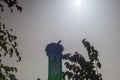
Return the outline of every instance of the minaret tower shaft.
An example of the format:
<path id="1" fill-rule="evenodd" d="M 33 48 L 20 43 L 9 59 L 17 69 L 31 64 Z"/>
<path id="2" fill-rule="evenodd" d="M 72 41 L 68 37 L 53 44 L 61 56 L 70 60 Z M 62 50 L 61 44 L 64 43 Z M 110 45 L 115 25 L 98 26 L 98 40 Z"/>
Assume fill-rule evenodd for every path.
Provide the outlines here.
<path id="1" fill-rule="evenodd" d="M 48 80 L 63 80 L 61 79 L 62 71 L 62 56 L 63 46 L 58 43 L 62 42 L 60 41 L 57 43 L 52 43 L 48 44 L 46 48 L 46 52 L 48 57 L 48 67 L 49 65 L 48 70 Z"/>

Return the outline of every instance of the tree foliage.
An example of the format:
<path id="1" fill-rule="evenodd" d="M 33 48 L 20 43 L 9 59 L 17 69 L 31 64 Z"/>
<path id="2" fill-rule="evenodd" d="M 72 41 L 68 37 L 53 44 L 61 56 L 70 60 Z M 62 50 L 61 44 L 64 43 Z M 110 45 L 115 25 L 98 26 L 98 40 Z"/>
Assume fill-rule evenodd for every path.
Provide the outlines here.
<path id="1" fill-rule="evenodd" d="M 76 54 L 71 55 L 71 53 L 70 53 L 63 55 L 63 59 L 66 60 L 67 60 L 64 64 L 68 70 L 64 72 L 63 73 L 63 79 L 65 80 L 66 75 L 68 79 L 68 80 L 72 80 L 70 79 L 75 80 L 102 80 L 102 76 L 100 72 L 99 74 L 99 69 L 101 69 L 101 64 L 98 57 L 98 51 L 94 49 L 94 46 L 90 46 L 92 45 L 87 41 L 84 39 L 83 38 L 82 42 L 87 51 L 89 60 L 85 59 L 82 55 L 77 52 L 74 53 Z"/>
<path id="2" fill-rule="evenodd" d="M 6 29 L 6 25 L 0 21 L 0 80 L 17 80 L 17 79 L 15 75 L 16 71 L 17 73 L 17 68 L 12 66 L 9 66 L 5 65 L 3 61 L 1 60 L 4 58 L 8 56 L 11 58 L 16 56 L 17 60 L 16 58 L 16 62 L 17 62 L 21 61 L 21 57 L 17 47 L 18 45 L 17 40 L 16 42 L 17 36 L 12 34 L 13 30 L 11 29 Z M 16 7 L 18 11 L 22 12 L 20 11 L 22 11 L 22 7 L 18 5 L 18 1 L 16 0 L 0 0 L 0 6 L 1 12 L 4 12 L 5 7 L 8 6 L 8 9 L 12 10 L 10 11 L 13 12 L 13 7 Z M 0 19 L 1 21 L 1 17 Z"/>
<path id="3" fill-rule="evenodd" d="M 0 0 L 0 8 L 2 12 L 4 11 L 6 4 L 7 6 L 11 11 L 12 13 L 13 11 L 13 7 L 16 7 L 18 11 L 22 12 L 22 7 L 20 5 L 19 7 L 18 0 Z"/>
<path id="4" fill-rule="evenodd" d="M 0 23 L 0 80 L 17 80 L 14 74 L 15 73 L 17 72 L 17 68 L 15 67 L 13 67 L 5 65 L 4 64 L 2 61 L 2 57 L 10 56 L 9 57 L 11 58 L 15 55 L 17 59 L 16 61 L 18 62 L 21 61 L 20 53 L 19 52 L 17 48 L 18 43 L 16 42 L 17 36 L 13 35 L 12 32 L 14 30 L 11 29 L 9 30 L 5 28 L 5 24 Z"/>

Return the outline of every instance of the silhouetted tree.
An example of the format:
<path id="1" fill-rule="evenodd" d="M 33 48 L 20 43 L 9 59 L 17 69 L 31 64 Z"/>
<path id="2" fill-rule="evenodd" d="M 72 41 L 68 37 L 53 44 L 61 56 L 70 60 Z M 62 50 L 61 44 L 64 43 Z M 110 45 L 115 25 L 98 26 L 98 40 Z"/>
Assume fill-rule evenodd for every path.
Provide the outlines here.
<path id="1" fill-rule="evenodd" d="M 86 60 L 82 55 L 77 52 L 74 53 L 76 54 L 71 55 L 71 53 L 70 53 L 63 55 L 63 59 L 65 60 L 69 60 L 64 63 L 64 64 L 68 70 L 64 72 L 63 73 L 63 80 L 65 80 L 66 75 L 68 79 L 68 80 L 72 79 L 73 80 L 102 80 L 102 76 L 98 69 L 101 69 L 101 64 L 98 57 L 98 51 L 94 49 L 94 46 L 90 46 L 92 45 L 87 41 L 85 40 L 86 39 L 82 40 L 82 42 L 86 49 L 88 53 L 89 60 Z"/>
<path id="2" fill-rule="evenodd" d="M 17 80 L 16 76 L 15 75 L 16 71 L 17 73 L 17 68 L 12 66 L 8 66 L 3 63 L 2 59 L 5 57 L 9 56 L 11 59 L 14 55 L 15 58 L 15 55 L 17 59 L 16 60 L 17 62 L 21 61 L 20 53 L 19 52 L 17 48 L 18 44 L 16 40 L 17 38 L 17 36 L 12 34 L 13 30 L 11 29 L 6 29 L 6 25 L 0 21 L 0 80 Z M 13 12 L 13 8 L 14 6 L 18 9 L 16 10 L 19 10 L 21 13 L 22 9 L 18 4 L 18 1 L 16 0 L 0 0 L 0 6 L 1 12 L 4 12 L 4 9 L 7 4 L 8 8 L 9 10 L 10 8 L 11 12 Z M 1 14 L 0 16 L 1 17 Z M 0 19 L 1 21 L 1 18 Z"/>

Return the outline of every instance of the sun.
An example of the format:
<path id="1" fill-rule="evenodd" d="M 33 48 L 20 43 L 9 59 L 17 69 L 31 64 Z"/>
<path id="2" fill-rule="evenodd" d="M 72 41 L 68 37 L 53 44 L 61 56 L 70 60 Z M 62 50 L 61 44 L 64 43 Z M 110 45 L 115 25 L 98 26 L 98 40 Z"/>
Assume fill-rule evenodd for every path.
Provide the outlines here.
<path id="1" fill-rule="evenodd" d="M 75 4 L 76 14 L 78 17 L 80 14 L 81 4 L 81 0 L 75 0 Z"/>
<path id="2" fill-rule="evenodd" d="M 76 7 L 80 7 L 81 3 L 81 0 L 75 0 L 75 3 Z"/>

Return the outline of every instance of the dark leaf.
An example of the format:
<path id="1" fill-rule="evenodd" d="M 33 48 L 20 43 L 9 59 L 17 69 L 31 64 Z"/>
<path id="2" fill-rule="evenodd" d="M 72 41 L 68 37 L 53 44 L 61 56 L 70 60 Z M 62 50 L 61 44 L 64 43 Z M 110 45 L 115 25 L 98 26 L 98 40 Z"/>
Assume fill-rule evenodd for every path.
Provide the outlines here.
<path id="1" fill-rule="evenodd" d="M 17 49 L 14 51 L 16 52 L 16 56 L 20 56 L 18 55 L 20 54 Z"/>
<path id="2" fill-rule="evenodd" d="M 5 24 L 3 24 L 3 29 L 5 29 Z"/>
<path id="3" fill-rule="evenodd" d="M 19 56 L 17 61 L 15 62 L 17 62 L 21 61 L 21 57 Z"/>
<path id="4" fill-rule="evenodd" d="M 17 38 L 17 36 L 14 36 L 14 40 L 18 39 Z"/>
<path id="5" fill-rule="evenodd" d="M 17 9 L 21 12 L 22 12 L 22 7 L 18 5 L 16 5 Z"/>
<path id="6" fill-rule="evenodd" d="M 97 66 L 101 69 L 101 64 L 98 60 Z"/>
<path id="7" fill-rule="evenodd" d="M 11 28 L 10 31 L 13 31 Z"/>

